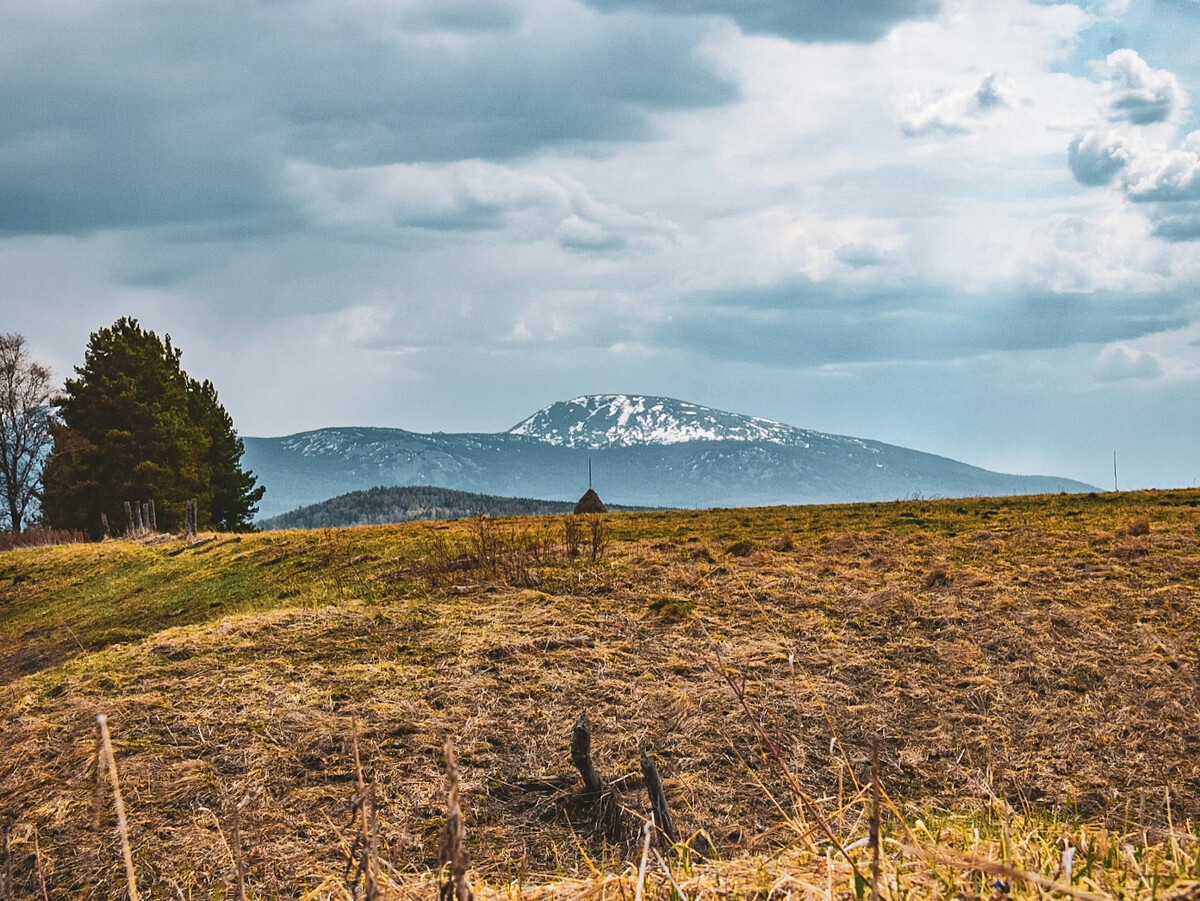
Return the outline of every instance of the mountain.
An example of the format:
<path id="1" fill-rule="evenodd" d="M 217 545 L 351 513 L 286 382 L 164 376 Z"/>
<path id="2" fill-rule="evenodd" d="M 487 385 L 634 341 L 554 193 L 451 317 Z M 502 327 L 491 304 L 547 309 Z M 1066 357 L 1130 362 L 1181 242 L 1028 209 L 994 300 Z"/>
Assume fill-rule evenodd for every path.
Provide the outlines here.
<path id="1" fill-rule="evenodd" d="M 542 410 L 510 429 L 508 434 L 530 437 L 556 446 L 597 449 L 644 444 L 674 444 L 695 441 L 767 441 L 778 444 L 803 444 L 816 434 L 770 420 L 716 410 L 682 401 L 663 398 L 621 395 L 592 395 L 556 403 Z"/>
<path id="2" fill-rule="evenodd" d="M 268 489 L 259 511 L 265 518 L 349 492 L 390 485 L 431 485 L 487 494 L 575 501 L 586 489 L 590 461 L 597 490 L 605 502 L 641 506 L 700 507 L 888 500 L 915 496 L 942 497 L 1091 491 L 1093 486 L 1060 477 L 1004 475 L 931 454 L 859 438 L 831 435 L 666 398 L 631 395 L 594 395 L 553 404 L 500 434 L 425 434 L 386 428 L 328 428 L 277 438 L 246 437 L 244 463 Z"/>
<path id="3" fill-rule="evenodd" d="M 568 514 L 574 510 L 576 501 L 549 501 L 526 498 L 500 497 L 430 486 L 405 486 L 401 487 L 380 487 L 348 493 L 263 520 L 258 524 L 265 529 L 321 528 L 403 522 L 417 520 L 438 520 L 467 518 L 485 514 L 491 516 L 514 516 Z M 616 510 L 642 509 L 616 506 Z"/>

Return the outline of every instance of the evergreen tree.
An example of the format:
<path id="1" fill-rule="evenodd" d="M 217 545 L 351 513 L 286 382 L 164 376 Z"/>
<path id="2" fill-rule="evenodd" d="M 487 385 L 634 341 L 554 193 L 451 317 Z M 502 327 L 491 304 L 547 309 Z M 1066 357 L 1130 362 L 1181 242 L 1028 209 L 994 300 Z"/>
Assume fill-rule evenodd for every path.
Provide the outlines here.
<path id="1" fill-rule="evenodd" d="M 192 418 L 204 429 L 210 443 L 205 459 L 211 481 L 210 519 L 213 527 L 228 531 L 237 531 L 249 528 L 258 503 L 265 493 L 265 486 L 255 487 L 256 477 L 240 468 L 245 446 L 236 431 L 231 417 L 219 402 L 215 386 L 208 380 L 201 382 L 191 379 L 189 383 L 189 400 Z"/>
<path id="2" fill-rule="evenodd" d="M 182 527 L 187 500 L 197 498 L 200 525 L 246 529 L 263 489 L 254 490 L 254 477 L 240 470 L 241 443 L 211 384 L 191 380 L 180 366 L 181 351 L 151 331 L 143 330 L 136 319 L 121 318 L 111 327 L 92 333 L 82 367 L 66 382 L 64 396 L 57 400 L 61 422 L 55 429 L 54 446 L 44 472 L 43 511 L 47 523 L 57 527 L 82 529 L 99 536 L 103 512 L 114 526 L 125 522 L 124 502 L 154 500 L 159 529 L 174 530 Z"/>

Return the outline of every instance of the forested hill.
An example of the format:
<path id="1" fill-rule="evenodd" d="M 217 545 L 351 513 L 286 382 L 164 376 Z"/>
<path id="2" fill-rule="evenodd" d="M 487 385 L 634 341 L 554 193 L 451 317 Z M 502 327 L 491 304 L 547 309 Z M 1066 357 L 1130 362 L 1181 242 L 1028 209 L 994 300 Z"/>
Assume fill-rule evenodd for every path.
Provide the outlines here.
<path id="1" fill-rule="evenodd" d="M 431 486 L 404 486 L 400 487 L 380 487 L 348 493 L 263 520 L 258 524 L 265 529 L 323 528 L 357 525 L 368 525 L 422 520 L 466 518 L 483 514 L 497 516 L 566 514 L 573 511 L 575 502 L 545 500 L 487 495 Z M 627 510 L 639 509 L 630 507 L 612 507 Z"/>

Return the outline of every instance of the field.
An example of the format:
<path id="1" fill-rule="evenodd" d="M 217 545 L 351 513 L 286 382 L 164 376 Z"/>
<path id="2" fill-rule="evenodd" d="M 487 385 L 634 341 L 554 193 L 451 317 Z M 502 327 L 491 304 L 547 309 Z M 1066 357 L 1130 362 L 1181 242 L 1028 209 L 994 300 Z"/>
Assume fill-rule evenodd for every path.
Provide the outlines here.
<path id="1" fill-rule="evenodd" d="M 22 549 L 0 554 L 0 897 L 122 897 L 127 884 L 111 789 L 98 778 L 95 715 L 109 718 L 139 889 L 153 897 L 251 897 L 360 897 L 367 891 L 356 868 L 362 799 L 374 800 L 366 831 L 383 897 L 432 897 L 447 809 L 443 743 L 456 745 L 472 881 L 481 898 L 861 898 L 876 890 L 891 900 L 964 897 L 1200 898 L 1200 718 L 1200 491 L 875 504 L 425 523 L 345 529 Z M 621 827 L 610 840 L 598 828 L 569 754 L 573 726 L 584 713 L 594 725 L 595 763 L 617 800 Z M 658 763 L 681 837 L 708 858 L 681 846 L 646 855 L 641 824 L 649 810 L 638 760 L 644 750 Z M 882 839 L 877 878 L 871 872 L 871 753 L 877 741 Z"/>

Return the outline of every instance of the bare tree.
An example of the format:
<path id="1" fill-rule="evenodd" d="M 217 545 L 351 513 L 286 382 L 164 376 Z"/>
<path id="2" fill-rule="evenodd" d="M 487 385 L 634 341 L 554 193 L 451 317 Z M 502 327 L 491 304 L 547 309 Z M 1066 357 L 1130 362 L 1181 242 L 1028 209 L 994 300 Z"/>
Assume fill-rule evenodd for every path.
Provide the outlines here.
<path id="1" fill-rule="evenodd" d="M 31 503 L 38 495 L 41 486 L 43 463 L 52 441 L 50 429 L 51 415 L 51 374 L 48 368 L 32 359 L 28 354 L 25 337 L 19 334 L 0 333 L 0 498 L 4 508 L 0 516 L 8 519 L 8 525 L 13 533 L 18 533 Z"/>

